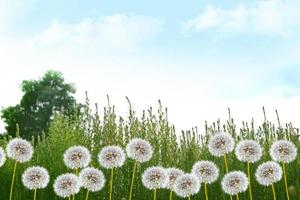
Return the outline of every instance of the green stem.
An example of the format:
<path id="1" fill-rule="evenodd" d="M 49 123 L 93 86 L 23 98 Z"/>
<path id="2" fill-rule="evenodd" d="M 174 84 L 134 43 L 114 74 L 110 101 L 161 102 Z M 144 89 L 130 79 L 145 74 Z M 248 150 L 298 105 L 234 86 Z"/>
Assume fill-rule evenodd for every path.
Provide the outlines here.
<path id="1" fill-rule="evenodd" d="M 251 180 L 250 165 L 249 161 L 248 163 L 247 161 L 247 170 L 249 185 L 249 192 L 250 200 L 254 199 L 252 197 L 252 193 Z"/>
<path id="2" fill-rule="evenodd" d="M 189 195 L 188 200 L 191 200 L 190 196 Z"/>
<path id="3" fill-rule="evenodd" d="M 76 168 L 75 171 L 76 176 L 78 176 L 79 172 L 78 168 Z M 75 193 L 73 196 L 72 194 L 72 200 L 75 200 L 75 195 L 76 197 Z"/>
<path id="4" fill-rule="evenodd" d="M 110 184 L 109 200 L 112 200 L 112 195 L 113 181 L 114 172 L 114 168 L 112 168 L 111 171 Z"/>
<path id="5" fill-rule="evenodd" d="M 132 198 L 133 187 L 135 178 L 136 169 L 137 165 L 137 163 L 138 162 L 134 161 L 133 170 L 131 184 L 130 189 L 129 200 L 133 199 Z"/>
<path id="6" fill-rule="evenodd" d="M 227 159 L 226 154 L 224 154 L 224 160 L 226 172 L 227 174 L 229 171 L 229 169 Z M 232 195 L 230 195 L 230 200 L 233 200 Z"/>
<path id="7" fill-rule="evenodd" d="M 290 200 L 288 188 L 287 178 L 286 171 L 286 167 L 284 162 L 282 162 L 283 173 L 284 175 L 285 188 L 286 192 L 287 200 Z"/>
<path id="8" fill-rule="evenodd" d="M 12 179 L 10 191 L 10 198 L 8 199 L 12 200 L 13 189 L 14 185 L 15 178 L 17 165 L 17 161 L 15 161 L 13 170 L 13 174 Z"/>
<path id="9" fill-rule="evenodd" d="M 236 200 L 239 200 L 239 196 L 237 192 L 236 196 Z"/>
<path id="10" fill-rule="evenodd" d="M 86 196 L 85 200 L 88 200 L 89 196 L 89 190 L 87 190 L 86 195 Z"/>
<path id="11" fill-rule="evenodd" d="M 172 189 L 170 192 L 169 199 L 170 200 L 172 200 L 173 193 Z"/>
<path id="12" fill-rule="evenodd" d="M 36 188 L 34 191 L 34 198 L 32 199 L 36 200 L 37 192 Z"/>
<path id="13" fill-rule="evenodd" d="M 157 192 L 155 188 L 154 193 L 153 200 L 157 200 L 156 199 Z"/>
<path id="14" fill-rule="evenodd" d="M 68 199 L 71 200 L 71 197 L 69 195 Z"/>
<path id="15" fill-rule="evenodd" d="M 206 200 L 208 200 L 208 194 L 207 185 L 208 184 L 204 183 L 205 194 Z"/>
<path id="16" fill-rule="evenodd" d="M 274 186 L 274 184 L 272 184 L 272 188 L 273 196 L 273 200 L 276 200 L 276 194 Z"/>

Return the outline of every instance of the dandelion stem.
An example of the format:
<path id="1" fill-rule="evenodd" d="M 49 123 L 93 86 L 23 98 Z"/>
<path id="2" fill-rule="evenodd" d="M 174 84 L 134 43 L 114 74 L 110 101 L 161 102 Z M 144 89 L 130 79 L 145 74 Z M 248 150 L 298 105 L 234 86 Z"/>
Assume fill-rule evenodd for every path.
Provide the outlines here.
<path id="1" fill-rule="evenodd" d="M 205 193 L 206 200 L 208 200 L 208 196 L 207 185 L 208 184 L 204 183 Z"/>
<path id="2" fill-rule="evenodd" d="M 188 200 L 191 200 L 190 196 L 189 195 Z"/>
<path id="3" fill-rule="evenodd" d="M 155 188 L 154 193 L 153 200 L 156 200 L 157 190 Z"/>
<path id="4" fill-rule="evenodd" d="M 34 191 L 34 195 L 33 200 L 36 200 L 37 192 L 36 188 Z"/>
<path id="5" fill-rule="evenodd" d="M 85 200 L 88 200 L 89 196 L 89 190 L 87 190 L 86 195 L 86 196 Z"/>
<path id="6" fill-rule="evenodd" d="M 137 163 L 138 162 L 134 161 L 133 170 L 131 184 L 130 190 L 129 199 L 130 200 L 132 199 L 133 185 L 134 185 L 135 175 L 136 171 Z"/>
<path id="7" fill-rule="evenodd" d="M 69 196 L 68 199 L 71 200 L 71 196 Z"/>
<path id="8" fill-rule="evenodd" d="M 169 199 L 170 200 L 172 200 L 173 193 L 172 189 L 170 192 Z"/>
<path id="9" fill-rule="evenodd" d="M 282 162 L 283 173 L 284 175 L 285 188 L 286 192 L 287 200 L 290 200 L 289 195 L 288 187 L 287 178 L 286 171 L 286 167 L 284 162 Z"/>
<path id="10" fill-rule="evenodd" d="M 273 200 L 276 200 L 276 194 L 274 186 L 274 184 L 272 184 L 272 188 L 273 196 Z"/>
<path id="11" fill-rule="evenodd" d="M 12 200 L 13 189 L 14 185 L 15 178 L 17 165 L 17 161 L 15 161 L 13 170 L 13 174 L 12 179 L 10 191 L 10 198 L 8 199 Z"/>
<path id="12" fill-rule="evenodd" d="M 240 195 L 236 194 L 236 200 L 239 200 L 239 196 Z"/>
<path id="13" fill-rule="evenodd" d="M 112 194 L 113 182 L 114 172 L 114 168 L 112 168 L 111 171 L 110 184 L 109 200 L 112 200 Z"/>
<path id="14" fill-rule="evenodd" d="M 229 171 L 227 160 L 226 154 L 224 154 L 224 160 L 226 173 L 230 172 Z M 230 200 L 234 200 L 232 198 L 232 195 L 230 195 Z"/>
<path id="15" fill-rule="evenodd" d="M 251 180 L 250 165 L 249 161 L 248 163 L 247 161 L 247 170 L 249 185 L 249 192 L 250 200 L 252 200 L 252 195 Z"/>
<path id="16" fill-rule="evenodd" d="M 78 168 L 76 168 L 75 171 L 76 176 L 78 176 L 79 172 Z M 72 200 L 75 200 L 75 195 L 76 194 L 72 195 Z"/>

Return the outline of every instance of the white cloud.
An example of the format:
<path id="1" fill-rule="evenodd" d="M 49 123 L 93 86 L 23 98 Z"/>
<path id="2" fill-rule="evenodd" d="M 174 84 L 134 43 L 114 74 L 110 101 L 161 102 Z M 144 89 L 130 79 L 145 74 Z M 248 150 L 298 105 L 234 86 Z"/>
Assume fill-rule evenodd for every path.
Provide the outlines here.
<path id="1" fill-rule="evenodd" d="M 116 15 L 107 16 L 94 20 L 90 18 L 84 19 L 78 23 L 71 24 L 55 19 L 47 29 L 43 31 L 36 37 L 36 42 L 40 45 L 67 46 L 88 47 L 93 48 L 98 45 L 104 49 L 134 49 L 140 45 L 140 43 L 150 40 L 162 31 L 165 20 L 145 16 L 121 14 L 114 14 Z"/>
<path id="2" fill-rule="evenodd" d="M 256 1 L 250 5 L 244 4 L 240 4 L 233 8 L 227 9 L 218 8 L 210 4 L 205 7 L 203 12 L 198 16 L 189 20 L 183 24 L 183 28 L 185 31 L 192 30 L 196 32 L 213 31 L 216 37 L 223 37 L 232 34 L 241 34 L 243 33 L 259 35 L 272 35 L 283 36 L 285 37 L 296 32 L 299 28 L 300 22 L 300 1 L 296 0 L 287 1 L 283 0 L 263 0 L 261 1 Z"/>
<path id="3" fill-rule="evenodd" d="M 37 0 L 0 0 L 0 33 L 3 32 L 5 32 L 11 28 L 14 24 L 15 20 L 21 19 L 23 17 L 34 8 L 34 6 Z"/>

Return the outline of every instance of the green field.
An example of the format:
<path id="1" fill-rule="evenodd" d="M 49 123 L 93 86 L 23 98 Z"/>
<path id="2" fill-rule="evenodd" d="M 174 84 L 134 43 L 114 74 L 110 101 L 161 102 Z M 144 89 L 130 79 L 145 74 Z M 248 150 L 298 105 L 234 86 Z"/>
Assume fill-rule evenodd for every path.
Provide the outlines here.
<path id="1" fill-rule="evenodd" d="M 212 156 L 208 151 L 207 146 L 208 138 L 214 133 L 220 131 L 230 132 L 237 142 L 243 139 L 255 139 L 264 147 L 263 159 L 251 166 L 253 196 L 254 200 L 269 200 L 273 199 L 271 187 L 264 187 L 259 185 L 254 178 L 255 169 L 262 162 L 271 160 L 268 151 L 273 141 L 283 138 L 293 141 L 299 150 L 300 144 L 298 137 L 300 132 L 290 124 L 280 124 L 279 119 L 276 123 L 269 122 L 266 116 L 264 123 L 260 125 L 249 122 L 245 122 L 237 126 L 229 115 L 227 123 L 222 124 L 218 121 L 211 124 L 206 124 L 203 130 L 194 129 L 175 134 L 175 126 L 168 121 L 166 109 L 159 104 L 158 110 L 146 109 L 140 118 L 130 106 L 128 116 L 117 116 L 114 107 L 109 105 L 104 108 L 104 115 L 92 112 L 87 101 L 84 112 L 78 116 L 68 117 L 57 114 L 53 120 L 48 133 L 42 133 L 40 137 L 31 140 L 35 148 L 33 158 L 30 162 L 18 165 L 13 196 L 13 200 L 26 200 L 33 199 L 33 192 L 27 189 L 22 185 L 20 177 L 24 170 L 29 166 L 38 165 L 47 168 L 51 177 L 49 185 L 46 189 L 37 191 L 37 199 L 44 200 L 51 200 L 60 199 L 53 191 L 53 182 L 58 175 L 72 171 L 65 167 L 63 160 L 63 152 L 72 145 L 82 145 L 88 148 L 92 153 L 92 161 L 91 165 L 102 170 L 108 180 L 110 171 L 100 167 L 97 159 L 97 155 L 101 148 L 108 145 L 116 144 L 125 147 L 129 140 L 136 137 L 145 138 L 153 145 L 154 153 L 150 161 L 137 166 L 137 177 L 133 196 L 133 200 L 153 200 L 152 193 L 143 186 L 141 180 L 141 174 L 148 166 L 178 167 L 189 173 L 195 161 L 202 160 L 210 160 L 216 163 L 220 170 L 220 177 L 216 182 L 208 186 L 209 199 L 216 200 L 231 199 L 222 191 L 220 183 L 225 171 L 223 159 Z M 128 199 L 132 172 L 133 161 L 127 158 L 123 167 L 116 169 L 115 174 L 112 200 L 119 200 Z M 298 155 L 296 160 L 287 165 L 287 176 L 290 189 L 290 200 L 300 199 L 300 159 Z M 9 159 L 0 170 L 0 200 L 9 199 L 9 194 L 14 161 Z M 228 155 L 229 170 L 237 170 L 246 171 L 246 164 L 238 161 L 233 153 Z M 104 200 L 109 198 L 109 185 L 107 181 L 105 186 L 101 192 L 90 193 L 90 199 Z M 277 200 L 286 200 L 284 184 L 283 180 L 275 184 Z M 157 191 L 157 200 L 169 200 L 169 194 L 167 189 Z M 191 197 L 192 200 L 201 200 L 206 198 L 202 187 L 199 193 Z M 0 139 L 0 146 L 4 149 L 10 137 L 4 136 Z M 75 199 L 85 199 L 86 190 L 82 189 Z M 247 191 L 239 195 L 241 200 L 249 200 L 249 195 Z M 174 194 L 173 199 L 181 199 Z"/>

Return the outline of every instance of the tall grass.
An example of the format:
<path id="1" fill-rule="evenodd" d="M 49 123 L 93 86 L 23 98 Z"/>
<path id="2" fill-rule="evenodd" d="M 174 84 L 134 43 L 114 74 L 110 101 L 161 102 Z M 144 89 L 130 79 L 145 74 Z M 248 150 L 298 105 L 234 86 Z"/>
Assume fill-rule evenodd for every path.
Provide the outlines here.
<path id="1" fill-rule="evenodd" d="M 230 116 L 226 124 L 221 124 L 219 120 L 211 124 L 205 123 L 205 132 L 199 132 L 197 128 L 187 131 L 182 131 L 179 137 L 175 135 L 175 128 L 168 120 L 167 109 L 163 108 L 160 102 L 158 110 L 154 111 L 152 107 L 144 111 L 139 118 L 129 103 L 128 116 L 116 116 L 115 106 L 108 105 L 104 107 L 104 114 L 100 116 L 97 105 L 95 113 L 91 111 L 88 99 L 81 115 L 67 117 L 59 114 L 55 115 L 48 133 L 43 133 L 40 137 L 32 139 L 35 151 L 32 161 L 20 166 L 16 175 L 14 198 L 16 200 L 32 199 L 32 192 L 26 189 L 21 183 L 20 177 L 25 168 L 34 165 L 39 165 L 48 169 L 51 177 L 50 184 L 46 189 L 39 191 L 37 199 L 50 200 L 62 199 L 54 194 L 52 185 L 57 176 L 68 171 L 63 162 L 63 152 L 72 145 L 84 145 L 92 151 L 92 166 L 102 169 L 108 181 L 110 176 L 109 171 L 100 167 L 97 161 L 97 155 L 101 148 L 108 145 L 118 145 L 124 148 L 130 139 L 137 137 L 146 138 L 154 147 L 154 156 L 150 161 L 137 166 L 137 175 L 133 190 L 133 200 L 144 200 L 151 199 L 152 192 L 148 190 L 142 185 L 140 175 L 148 166 L 159 165 L 165 167 L 178 167 L 189 173 L 193 164 L 198 160 L 210 160 L 216 163 L 220 169 L 220 174 L 222 178 L 225 172 L 224 160 L 210 155 L 207 148 L 208 137 L 215 132 L 224 130 L 232 134 L 236 142 L 242 139 L 257 139 L 264 148 L 263 159 L 259 162 L 251 165 L 251 177 L 254 177 L 255 170 L 260 163 L 271 159 L 268 153 L 268 149 L 274 140 L 286 138 L 294 142 L 299 150 L 300 144 L 298 139 L 299 131 L 290 123 L 283 126 L 278 123 L 274 124 L 265 119 L 264 123 L 255 129 L 254 122 L 244 122 L 239 130 Z M 124 166 L 115 172 L 113 199 L 118 200 L 128 199 L 131 181 L 133 161 L 127 158 Z M 300 160 L 299 155 L 296 160 L 287 166 L 287 176 L 290 189 L 291 200 L 300 199 Z M 0 199 L 8 199 L 11 173 L 13 166 L 13 160 L 8 160 L 0 170 Z M 270 187 L 261 187 L 253 178 L 252 183 L 253 199 L 262 199 L 267 200 L 272 199 Z M 229 196 L 223 193 L 220 184 L 220 179 L 208 187 L 208 196 L 212 199 L 218 200 L 229 199 Z M 247 164 L 238 161 L 234 154 L 228 154 L 227 159 L 230 170 L 241 170 L 246 172 Z M 90 194 L 89 199 L 109 199 L 109 184 L 107 183 L 102 191 Z M 275 187 L 278 199 L 282 200 L 286 198 L 284 182 L 280 181 Z M 169 191 L 163 190 L 157 193 L 157 199 L 162 200 L 169 199 Z M 191 197 L 192 200 L 205 199 L 204 188 L 201 188 L 200 194 Z M 86 191 L 82 190 L 76 197 L 76 200 L 85 199 Z M 0 146 L 5 147 L 9 137 L 5 136 L 0 139 Z M 248 200 L 250 195 L 246 192 L 240 195 L 240 199 Z M 173 200 L 180 199 L 174 193 Z"/>

